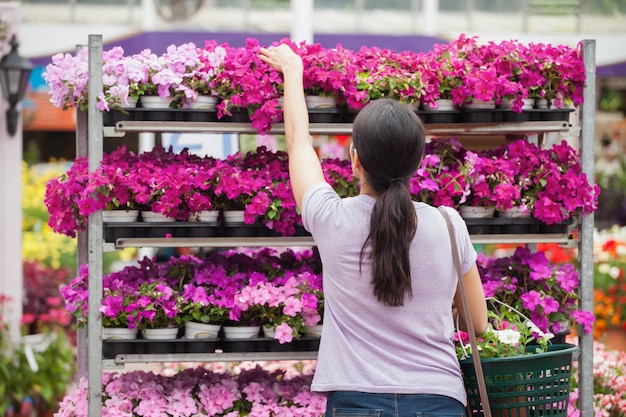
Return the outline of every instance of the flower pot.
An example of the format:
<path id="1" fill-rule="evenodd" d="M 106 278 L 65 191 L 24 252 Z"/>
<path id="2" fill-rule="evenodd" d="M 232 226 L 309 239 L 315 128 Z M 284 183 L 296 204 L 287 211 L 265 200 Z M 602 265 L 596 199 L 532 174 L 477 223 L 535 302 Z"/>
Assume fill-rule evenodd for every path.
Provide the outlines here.
<path id="1" fill-rule="evenodd" d="M 311 326 L 307 326 L 305 329 L 305 336 L 312 337 L 321 337 L 323 325 L 321 324 L 316 324 L 318 325 Z"/>
<path id="2" fill-rule="evenodd" d="M 275 330 L 274 326 L 270 325 L 266 325 L 262 327 L 263 333 L 263 334 L 265 338 L 274 338 L 275 332 Z"/>
<path id="3" fill-rule="evenodd" d="M 219 215 L 219 210 L 206 210 L 198 213 L 194 213 L 189 215 L 188 222 L 217 222 Z"/>
<path id="4" fill-rule="evenodd" d="M 258 338 L 261 326 L 223 326 L 223 330 L 225 339 L 230 340 L 237 340 Z"/>
<path id="5" fill-rule="evenodd" d="M 139 210 L 107 210 L 102 212 L 103 220 L 104 223 L 117 223 L 136 222 L 139 214 Z"/>
<path id="6" fill-rule="evenodd" d="M 307 106 L 307 108 L 312 109 L 334 109 L 337 107 L 336 98 L 334 97 L 327 97 L 307 95 L 305 98 Z"/>
<path id="7" fill-rule="evenodd" d="M 500 108 L 503 109 L 511 110 L 513 107 L 514 99 L 502 99 L 500 104 Z M 522 105 L 521 109 L 524 110 L 529 110 L 533 108 L 535 103 L 535 99 L 531 99 L 527 98 L 528 99 L 522 99 L 523 104 Z"/>
<path id="8" fill-rule="evenodd" d="M 550 109 L 551 105 L 551 103 L 549 100 L 545 99 L 536 99 L 535 102 L 535 107 L 538 109 L 544 109 L 542 110 Z"/>
<path id="9" fill-rule="evenodd" d="M 193 109 L 204 110 L 215 110 L 218 100 L 218 98 L 214 96 L 198 96 L 196 100 L 189 102 L 189 108 Z"/>
<path id="10" fill-rule="evenodd" d="M 141 96 L 140 101 L 143 108 L 160 109 L 165 109 L 170 108 L 170 105 L 172 101 L 171 97 L 165 98 L 158 96 Z"/>
<path id="11" fill-rule="evenodd" d="M 230 223 L 237 224 L 244 224 L 244 210 L 227 210 L 223 212 L 223 214 L 225 223 L 230 224 Z"/>
<path id="12" fill-rule="evenodd" d="M 463 108 L 472 110 L 476 110 L 495 109 L 495 102 L 494 100 L 486 101 L 474 100 L 470 103 L 463 104 Z"/>
<path id="13" fill-rule="evenodd" d="M 424 103 L 424 109 L 428 111 L 452 111 L 456 110 L 456 107 L 451 99 L 439 99 L 432 103 Z"/>
<path id="14" fill-rule="evenodd" d="M 490 218 L 494 217 L 495 208 L 491 207 L 471 206 L 460 206 L 460 212 L 461 216 L 465 218 Z"/>
<path id="15" fill-rule="evenodd" d="M 221 325 L 219 324 L 200 323 L 198 322 L 189 321 L 185 323 L 185 339 L 217 339 Z"/>
<path id="16" fill-rule="evenodd" d="M 138 331 L 135 327 L 134 329 L 128 328 L 114 328 L 102 327 L 102 340 L 132 340 L 137 338 Z"/>
<path id="17" fill-rule="evenodd" d="M 530 211 L 529 209 L 525 207 L 521 207 L 517 206 L 518 207 L 513 207 L 503 211 L 499 211 L 498 213 L 498 217 L 507 218 L 526 218 L 530 217 Z"/>
<path id="18" fill-rule="evenodd" d="M 143 222 L 175 222 L 175 218 L 165 216 L 164 214 L 150 211 L 141 211 L 141 217 Z"/>
<path id="19" fill-rule="evenodd" d="M 178 334 L 178 327 L 168 327 L 166 328 L 162 328 L 146 329 L 142 330 L 142 334 L 144 339 L 149 340 L 169 340 L 176 339 Z"/>

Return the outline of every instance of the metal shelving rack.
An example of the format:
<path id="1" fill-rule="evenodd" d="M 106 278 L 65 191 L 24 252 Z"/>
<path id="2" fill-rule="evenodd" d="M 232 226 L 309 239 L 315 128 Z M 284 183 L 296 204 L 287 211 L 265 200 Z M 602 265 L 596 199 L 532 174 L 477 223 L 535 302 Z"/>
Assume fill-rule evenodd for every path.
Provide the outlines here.
<path id="1" fill-rule="evenodd" d="M 85 354 L 88 380 L 89 417 L 101 417 L 101 390 L 103 368 L 122 366 L 127 363 L 186 361 L 212 361 L 292 359 L 314 359 L 317 352 L 282 352 L 159 354 L 118 354 L 113 360 L 102 360 L 101 318 L 98 309 L 101 303 L 102 285 L 102 251 L 127 247 L 218 246 L 222 247 L 247 246 L 308 246 L 313 243 L 310 237 L 234 238 L 175 238 L 171 239 L 129 238 L 117 239 L 114 244 L 104 244 L 102 214 L 98 212 L 90 216 L 87 233 L 79 234 L 77 263 L 89 263 L 89 311 L 87 335 L 79 336 L 79 371 Z M 123 136 L 128 132 L 195 132 L 218 133 L 257 133 L 248 123 L 208 122 L 155 122 L 121 121 L 112 126 L 103 126 L 103 116 L 96 106 L 98 94 L 102 91 L 102 35 L 89 35 L 89 106 L 86 115 L 79 115 L 77 126 L 77 156 L 88 156 L 90 172 L 99 166 L 103 150 L 103 136 Z M 472 235 L 473 243 L 532 243 L 554 242 L 567 245 L 578 244 L 580 267 L 580 308 L 593 311 L 593 215 L 582 216 L 579 222 L 579 241 L 572 241 L 567 233 L 551 235 Z M 551 122 L 425 124 L 428 135 L 542 135 L 548 132 L 568 132 L 571 128 L 568 122 Z M 582 109 L 580 146 L 583 171 L 592 179 L 594 172 L 594 151 L 595 73 L 595 40 L 582 41 L 587 81 Z M 589 417 L 593 416 L 593 337 L 579 330 L 580 400 L 582 416 Z M 351 123 L 320 123 L 311 125 L 310 132 L 314 134 L 351 134 Z M 284 125 L 278 124 L 272 127 L 271 134 L 284 133 Z"/>

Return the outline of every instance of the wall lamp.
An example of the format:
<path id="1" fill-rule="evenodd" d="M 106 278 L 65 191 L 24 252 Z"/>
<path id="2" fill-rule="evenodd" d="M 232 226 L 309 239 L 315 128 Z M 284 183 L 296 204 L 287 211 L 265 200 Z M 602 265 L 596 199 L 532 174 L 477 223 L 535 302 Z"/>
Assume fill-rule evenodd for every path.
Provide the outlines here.
<path id="1" fill-rule="evenodd" d="M 28 85 L 29 77 L 34 65 L 27 59 L 22 57 L 18 54 L 18 43 L 14 34 L 10 41 L 11 51 L 0 60 L 0 83 L 4 98 L 9 102 L 9 107 L 6 112 L 7 130 L 10 136 L 14 136 L 17 130 L 19 113 L 16 108 L 25 95 Z"/>

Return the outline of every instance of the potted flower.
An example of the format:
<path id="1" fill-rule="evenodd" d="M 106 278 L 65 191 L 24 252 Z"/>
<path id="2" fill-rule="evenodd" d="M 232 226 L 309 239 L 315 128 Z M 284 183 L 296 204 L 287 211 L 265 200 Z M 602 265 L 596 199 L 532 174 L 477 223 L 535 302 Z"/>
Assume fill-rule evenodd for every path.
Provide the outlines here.
<path id="1" fill-rule="evenodd" d="M 409 189 L 414 199 L 436 206 L 444 205 L 457 208 L 460 203 L 465 201 L 467 192 L 466 175 L 462 168 L 461 162 L 464 158 L 465 150 L 459 140 L 453 136 L 449 138 L 443 138 L 427 142 L 421 167 L 418 168 L 409 182 Z"/>
<path id="2" fill-rule="evenodd" d="M 178 333 L 177 320 L 178 311 L 177 304 L 177 294 L 175 290 L 166 280 L 158 279 L 154 279 L 140 283 L 137 289 L 137 300 L 132 306 L 129 316 L 129 323 L 137 327 L 142 332 L 142 336 L 147 339 L 175 339 Z"/>
<path id="3" fill-rule="evenodd" d="M 547 101 L 547 106 L 559 109 L 571 104 L 578 107 L 583 101 L 583 90 L 585 83 L 585 71 L 581 56 L 580 48 L 572 48 L 565 45 L 539 44 L 530 45 L 528 62 L 534 63 L 534 71 L 543 77 L 544 82 L 540 87 L 539 96 Z"/>
<path id="4" fill-rule="evenodd" d="M 59 53 L 52 56 L 51 63 L 46 66 L 46 70 L 42 75 L 47 84 L 50 86 L 50 100 L 55 106 L 66 110 L 72 108 L 78 108 L 86 111 L 88 103 L 88 76 L 89 72 L 88 63 L 88 48 L 79 48 L 75 55 L 67 53 Z"/>
<path id="5" fill-rule="evenodd" d="M 291 342 L 294 338 L 298 338 L 306 333 L 306 328 L 317 325 L 322 318 L 318 313 L 318 298 L 312 286 L 319 280 L 310 273 L 302 274 L 289 276 L 282 280 L 267 281 L 258 283 L 253 287 L 253 291 L 259 295 L 258 297 L 265 334 L 277 339 L 282 344 Z"/>
<path id="6" fill-rule="evenodd" d="M 182 290 L 179 295 L 178 308 L 179 313 L 176 319 L 179 325 L 185 327 L 185 336 L 190 339 L 197 338 L 217 338 L 222 324 L 228 320 L 233 301 L 232 300 L 238 286 L 238 280 L 230 278 L 223 262 L 204 262 L 190 257 L 185 259 L 194 265 L 192 275 L 189 279 L 185 279 L 182 284 Z"/>
<path id="7" fill-rule="evenodd" d="M 357 74 L 358 80 L 357 89 L 359 93 L 357 97 L 351 96 L 347 104 L 350 108 L 359 110 L 369 101 L 384 97 L 395 99 L 406 104 L 412 105 L 415 109 L 419 108 L 421 96 L 426 88 L 426 82 L 422 73 L 423 61 L 423 55 L 408 51 L 398 53 L 388 50 L 375 47 L 363 47 L 354 55 L 355 65 L 360 69 Z"/>
<path id="8" fill-rule="evenodd" d="M 351 95 L 355 86 L 356 76 L 358 69 L 354 63 L 354 51 L 346 49 L 339 45 L 333 48 L 324 48 L 320 43 L 310 44 L 301 41 L 296 50 L 302 58 L 304 67 L 303 82 L 307 104 L 310 109 L 332 109 L 345 103 L 345 97 Z"/>
<path id="9" fill-rule="evenodd" d="M 477 47 L 477 37 L 469 38 L 462 34 L 457 39 L 445 44 L 435 45 L 432 50 L 427 53 L 425 59 L 425 77 L 429 80 L 428 87 L 421 98 L 426 109 L 437 110 L 453 110 L 460 107 L 465 101 L 466 97 L 459 94 L 464 81 L 465 74 L 470 70 L 471 61 L 475 58 L 474 52 Z M 446 100 L 443 108 L 441 100 Z"/>
<path id="10" fill-rule="evenodd" d="M 282 121 L 282 108 L 279 100 L 282 96 L 282 75 L 267 64 L 259 59 L 259 53 L 260 46 L 257 40 L 251 38 L 246 41 L 245 46 L 240 48 L 225 46 L 226 53 L 220 66 L 216 68 L 213 91 L 221 100 L 217 107 L 219 120 L 226 116 L 233 117 L 232 110 L 238 110 L 243 112 L 248 116 L 252 126 L 256 128 L 261 135 L 270 130 L 272 124 Z"/>
<path id="11" fill-rule="evenodd" d="M 478 208 L 490 210 L 490 215 L 480 213 L 479 217 L 492 217 L 496 209 L 505 211 L 513 206 L 515 201 L 520 199 L 520 190 L 515 185 L 513 179 L 513 167 L 505 160 L 485 154 L 480 154 L 467 150 L 464 157 L 464 162 L 461 169 L 466 173 L 468 193 L 467 198 L 467 204 L 461 205 L 461 214 L 467 218 L 470 214 L 465 209 L 475 210 Z"/>

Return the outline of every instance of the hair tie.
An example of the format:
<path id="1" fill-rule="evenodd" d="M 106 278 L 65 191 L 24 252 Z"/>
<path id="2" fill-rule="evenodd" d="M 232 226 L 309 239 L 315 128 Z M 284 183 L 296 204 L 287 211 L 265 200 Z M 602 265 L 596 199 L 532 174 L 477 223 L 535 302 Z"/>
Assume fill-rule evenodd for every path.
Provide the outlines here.
<path id="1" fill-rule="evenodd" d="M 390 186 L 396 183 L 401 182 L 399 183 L 403 183 L 405 182 L 405 178 L 401 178 L 399 177 L 397 178 L 391 178 L 393 179 L 389 180 L 389 184 Z"/>

